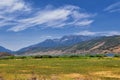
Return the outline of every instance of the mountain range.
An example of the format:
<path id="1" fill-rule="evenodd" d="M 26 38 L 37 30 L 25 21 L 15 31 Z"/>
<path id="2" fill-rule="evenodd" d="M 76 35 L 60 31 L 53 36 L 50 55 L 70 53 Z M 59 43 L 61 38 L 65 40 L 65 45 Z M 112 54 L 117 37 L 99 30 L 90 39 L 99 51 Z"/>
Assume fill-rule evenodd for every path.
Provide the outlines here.
<path id="1" fill-rule="evenodd" d="M 58 39 L 48 39 L 44 41 L 37 44 L 26 47 L 19 50 L 15 52 L 12 53 L 16 53 L 18 55 L 55 55 L 72 54 L 83 54 L 88 53 L 92 54 L 107 53 L 120 53 L 120 36 L 96 36 L 98 37 L 94 36 L 87 36 L 75 35 L 72 35 L 68 36 L 63 36 L 62 38 Z M 5 48 L 1 47 L 0 48 L 0 52 L 11 52 L 11 51 Z"/>
<path id="2" fill-rule="evenodd" d="M 88 36 L 75 35 L 71 35 L 69 36 L 63 36 L 62 38 L 58 39 L 48 39 L 44 41 L 34 45 L 21 49 L 18 51 L 17 52 L 17 53 L 22 54 L 23 54 L 27 52 L 28 53 L 33 53 L 39 52 L 43 51 L 41 52 L 46 52 L 50 50 L 53 50 L 60 49 L 74 45 L 81 42 L 86 41 L 92 40 L 93 39 L 98 37 Z"/>
<path id="3" fill-rule="evenodd" d="M 18 50 L 18 54 L 20 51 L 20 54 L 27 55 L 56 55 L 71 54 L 83 54 L 88 53 L 93 54 L 114 53 L 120 53 L 120 36 L 101 36 L 97 37 L 89 36 L 65 36 L 59 39 L 52 39 L 46 40 L 43 42 L 39 43 L 35 45 L 24 48 L 19 51 Z"/>

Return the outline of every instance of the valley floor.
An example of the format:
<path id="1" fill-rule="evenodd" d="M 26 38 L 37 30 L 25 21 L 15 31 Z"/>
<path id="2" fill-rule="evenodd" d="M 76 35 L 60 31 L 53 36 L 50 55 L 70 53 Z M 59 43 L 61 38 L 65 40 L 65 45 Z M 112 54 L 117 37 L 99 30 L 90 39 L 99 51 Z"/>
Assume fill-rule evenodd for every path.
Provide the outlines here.
<path id="1" fill-rule="evenodd" d="M 120 58 L 101 58 L 103 59 L 97 58 L 88 58 L 84 59 L 78 58 L 53 58 L 47 59 L 49 58 L 46 58 L 42 59 L 16 59 L 4 60 L 0 60 L 0 80 L 120 80 Z"/>

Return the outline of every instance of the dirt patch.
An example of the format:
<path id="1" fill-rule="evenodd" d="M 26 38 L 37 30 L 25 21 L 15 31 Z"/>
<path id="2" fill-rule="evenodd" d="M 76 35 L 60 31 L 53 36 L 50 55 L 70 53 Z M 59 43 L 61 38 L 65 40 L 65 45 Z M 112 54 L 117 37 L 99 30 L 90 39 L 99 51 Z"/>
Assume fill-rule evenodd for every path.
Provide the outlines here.
<path id="1" fill-rule="evenodd" d="M 84 76 L 80 74 L 76 73 L 71 73 L 73 74 L 64 74 L 65 77 L 74 78 L 84 78 Z"/>
<path id="2" fill-rule="evenodd" d="M 104 45 L 105 43 L 106 42 L 101 42 L 103 43 L 100 43 L 89 50 L 93 50 L 98 48 Z"/>
<path id="3" fill-rule="evenodd" d="M 116 53 L 120 52 L 120 46 L 116 47 L 114 50 L 113 48 L 113 52 L 117 52 Z"/>
<path id="4" fill-rule="evenodd" d="M 20 70 L 20 72 L 24 73 L 31 72 L 29 70 Z"/>
<path id="5" fill-rule="evenodd" d="M 115 74 L 111 71 L 99 71 L 101 72 L 96 72 L 91 74 L 94 75 L 102 77 L 104 77 L 115 78 L 119 78 L 120 80 L 120 75 L 116 74 Z"/>
<path id="6" fill-rule="evenodd" d="M 83 75 L 76 73 L 73 73 L 69 74 L 61 74 L 55 75 L 51 75 L 51 79 L 48 80 L 85 80 L 85 79 L 84 75 Z"/>
<path id="7" fill-rule="evenodd" d="M 50 75 L 46 76 L 48 75 L 43 75 L 31 73 L 32 74 L 16 74 L 12 75 L 14 74 L 5 75 L 4 78 L 6 80 L 102 80 L 100 79 L 86 75 L 82 75 L 78 73 L 64 74 L 54 74 Z"/>
<path id="8" fill-rule="evenodd" d="M 8 64 L 0 64 L 0 66 L 8 66 Z"/>
<path id="9" fill-rule="evenodd" d="M 48 66 L 39 66 L 39 68 L 44 68 L 49 69 L 50 68 L 52 69 L 55 68 L 53 69 L 58 68 L 60 67 L 56 67 Z"/>
<path id="10" fill-rule="evenodd" d="M 91 75 L 84 75 L 77 73 L 73 73 L 69 74 L 61 74 L 60 77 L 61 77 L 60 80 L 101 80 L 101 79 L 94 77 L 89 76 Z"/>

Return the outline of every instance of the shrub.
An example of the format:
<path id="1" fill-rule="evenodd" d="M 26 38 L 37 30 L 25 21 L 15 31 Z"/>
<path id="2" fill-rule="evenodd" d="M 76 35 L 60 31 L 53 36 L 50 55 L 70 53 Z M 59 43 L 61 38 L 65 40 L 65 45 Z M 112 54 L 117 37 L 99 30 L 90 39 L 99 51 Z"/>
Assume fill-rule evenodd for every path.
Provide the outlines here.
<path id="1" fill-rule="evenodd" d="M 80 56 L 78 55 L 71 55 L 68 57 L 72 58 L 76 58 Z"/>
<path id="2" fill-rule="evenodd" d="M 115 54 L 114 57 L 120 57 L 120 54 Z"/>

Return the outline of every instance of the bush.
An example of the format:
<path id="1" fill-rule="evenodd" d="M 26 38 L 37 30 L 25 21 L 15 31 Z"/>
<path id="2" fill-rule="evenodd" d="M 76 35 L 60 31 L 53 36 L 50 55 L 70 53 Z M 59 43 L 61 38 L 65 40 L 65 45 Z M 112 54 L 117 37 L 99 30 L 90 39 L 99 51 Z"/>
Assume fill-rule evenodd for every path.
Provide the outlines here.
<path id="1" fill-rule="evenodd" d="M 69 58 L 76 58 L 80 56 L 78 55 L 73 55 L 69 56 Z"/>
<path id="2" fill-rule="evenodd" d="M 42 58 L 52 58 L 52 56 L 50 55 L 43 55 Z"/>
<path id="3" fill-rule="evenodd" d="M 26 59 L 28 57 L 26 56 L 18 56 L 14 57 L 14 59 Z"/>
<path id="4" fill-rule="evenodd" d="M 97 57 L 102 58 L 107 56 L 104 54 L 86 54 L 85 57 Z"/>
<path id="5" fill-rule="evenodd" d="M 103 54 L 102 54 L 97 54 L 96 57 L 102 58 L 107 56 Z"/>
<path id="6" fill-rule="evenodd" d="M 38 59 L 43 57 L 39 55 L 35 56 L 32 56 L 32 58 Z"/>
<path id="7" fill-rule="evenodd" d="M 114 57 L 120 57 L 120 54 L 115 54 Z"/>
<path id="8" fill-rule="evenodd" d="M 49 55 L 35 55 L 37 56 L 33 56 L 31 57 L 37 59 L 42 58 L 53 58 L 53 56 Z"/>

